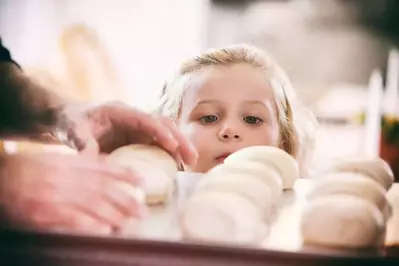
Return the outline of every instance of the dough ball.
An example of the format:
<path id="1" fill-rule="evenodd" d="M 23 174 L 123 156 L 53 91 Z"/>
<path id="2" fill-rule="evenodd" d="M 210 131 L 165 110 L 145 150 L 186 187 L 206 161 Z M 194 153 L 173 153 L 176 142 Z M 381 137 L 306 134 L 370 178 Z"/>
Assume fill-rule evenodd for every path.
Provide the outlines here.
<path id="1" fill-rule="evenodd" d="M 282 179 L 283 185 L 283 189 L 292 189 L 299 175 L 299 170 L 298 165 L 295 159 L 290 155 L 282 149 L 270 146 L 250 146 L 242 149 L 232 154 L 225 159 L 224 163 L 230 165 L 234 165 L 239 163 L 250 162 L 258 162 L 273 167 L 279 174 Z"/>
<path id="2" fill-rule="evenodd" d="M 363 198 L 376 205 L 381 211 L 385 208 L 387 201 L 385 196 L 386 192 L 384 188 L 380 184 L 366 176 L 359 173 L 347 172 L 336 172 L 338 173 L 333 173 L 323 176 L 319 176 L 315 183 L 313 188 L 307 197 L 310 200 L 314 200 L 317 198 L 329 195 L 341 194 L 357 196 Z"/>
<path id="3" fill-rule="evenodd" d="M 392 214 L 391 218 L 388 222 L 387 225 L 386 240 L 385 244 L 388 246 L 395 246 L 399 245 L 399 183 L 395 183 L 387 193 L 386 197 L 391 207 Z"/>
<path id="4" fill-rule="evenodd" d="M 399 246 L 399 214 L 394 214 L 388 222 L 387 225 L 386 235 L 385 244 L 387 246 Z"/>
<path id="5" fill-rule="evenodd" d="M 359 197 L 347 195 L 329 195 L 310 202 L 306 206 L 301 216 L 301 230 L 303 241 L 307 244 L 346 248 L 363 248 L 376 246 L 381 244 L 383 234 L 385 227 L 383 216 L 380 210 L 373 204 Z"/>
<path id="6" fill-rule="evenodd" d="M 278 202 L 282 194 L 283 187 L 282 184 L 282 180 L 277 172 L 271 167 L 265 164 L 260 163 L 256 162 L 241 162 L 234 165 L 221 164 L 211 169 L 208 173 L 208 178 L 213 178 L 221 176 L 228 176 L 234 174 L 241 174 L 248 175 L 261 181 L 265 184 L 270 187 L 273 197 L 273 201 Z"/>
<path id="7" fill-rule="evenodd" d="M 200 193 L 205 191 L 222 192 L 226 192 L 236 194 L 246 198 L 259 208 L 267 221 L 271 221 L 273 219 L 276 209 L 277 202 L 273 200 L 273 196 L 271 188 L 269 186 L 258 179 L 244 173 L 231 173 L 227 175 L 208 176 L 198 182 L 194 193 Z"/>
<path id="8" fill-rule="evenodd" d="M 159 168 L 154 168 L 150 162 L 139 160 L 133 157 L 128 159 L 120 157 L 108 157 L 113 162 L 124 166 L 129 167 L 140 176 L 143 180 L 143 189 L 145 196 L 145 203 L 148 205 L 156 205 L 163 204 L 169 201 L 173 195 L 175 187 L 175 179 L 171 178 L 166 172 Z"/>
<path id="9" fill-rule="evenodd" d="M 126 165 L 134 161 L 134 162 L 138 161 L 149 162 L 153 168 L 157 168 L 161 170 L 166 172 L 170 177 L 174 179 L 176 177 L 178 169 L 177 163 L 173 157 L 167 152 L 163 149 L 156 146 L 139 144 L 130 145 L 124 146 L 112 152 L 108 157 L 114 160 L 122 162 Z"/>
<path id="10" fill-rule="evenodd" d="M 390 189 L 387 193 L 386 196 L 388 201 L 391 205 L 393 209 L 397 210 L 399 213 L 399 183 L 395 183 Z"/>
<path id="11" fill-rule="evenodd" d="M 392 170 L 386 162 L 380 158 L 361 157 L 358 156 L 354 157 L 343 157 L 338 159 L 334 162 L 329 165 L 324 171 L 331 172 L 347 171 L 348 172 L 360 173 L 370 177 L 379 183 L 387 190 L 391 187 L 394 181 L 394 178 Z"/>
<path id="12" fill-rule="evenodd" d="M 243 245 L 256 245 L 261 243 L 267 235 L 267 228 L 263 221 L 258 208 L 247 199 L 233 193 L 209 191 L 194 195 L 185 205 L 180 218 L 180 223 L 182 234 L 184 240 L 196 241 L 212 243 L 234 244 Z"/>

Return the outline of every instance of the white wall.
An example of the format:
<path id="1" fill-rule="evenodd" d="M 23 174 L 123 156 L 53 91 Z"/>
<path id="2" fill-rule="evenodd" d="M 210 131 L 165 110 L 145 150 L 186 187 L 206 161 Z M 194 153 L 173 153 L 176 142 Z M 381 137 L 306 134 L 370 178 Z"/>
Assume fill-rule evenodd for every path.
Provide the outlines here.
<path id="1" fill-rule="evenodd" d="M 162 85 L 164 80 L 176 64 L 189 55 L 196 53 L 204 47 L 209 0 L 63 0 L 0 0 L 0 33 L 5 44 L 11 49 L 15 59 L 25 67 L 40 66 L 53 67 L 57 64 L 55 43 L 62 29 L 67 25 L 78 22 L 86 23 L 97 31 L 107 47 L 129 96 L 127 101 L 141 107 L 152 105 L 159 89 Z"/>
<path id="2" fill-rule="evenodd" d="M 267 51 L 276 58 L 279 63 L 284 67 L 298 90 L 307 89 L 319 90 L 343 83 L 350 83 L 366 85 L 373 68 L 385 65 L 387 54 L 387 44 L 371 35 L 352 23 L 351 19 L 335 1 L 298 0 L 296 1 L 259 1 L 246 6 L 236 6 L 221 4 L 215 6 L 211 13 L 211 24 L 208 42 L 208 46 L 221 46 L 235 42 L 248 42 L 254 44 Z"/>

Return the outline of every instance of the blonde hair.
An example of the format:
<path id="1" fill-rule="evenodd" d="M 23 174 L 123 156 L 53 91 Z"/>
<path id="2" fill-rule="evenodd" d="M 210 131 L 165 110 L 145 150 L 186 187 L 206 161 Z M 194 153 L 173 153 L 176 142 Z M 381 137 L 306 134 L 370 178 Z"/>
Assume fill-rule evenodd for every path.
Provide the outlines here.
<path id="1" fill-rule="evenodd" d="M 166 116 L 174 120 L 178 120 L 185 90 L 190 86 L 190 81 L 198 71 L 214 66 L 222 66 L 240 63 L 245 63 L 263 70 L 273 89 L 275 103 L 277 110 L 277 117 L 280 128 L 280 147 L 298 160 L 302 175 L 308 175 L 307 166 L 307 161 L 311 158 L 311 153 L 314 147 L 314 133 L 316 121 L 313 115 L 299 102 L 294 90 L 288 78 L 282 69 L 275 63 L 273 59 L 260 49 L 246 44 L 241 44 L 218 49 L 214 49 L 192 58 L 182 63 L 179 69 L 172 79 L 166 82 L 161 92 L 160 102 L 156 110 L 156 114 Z"/>

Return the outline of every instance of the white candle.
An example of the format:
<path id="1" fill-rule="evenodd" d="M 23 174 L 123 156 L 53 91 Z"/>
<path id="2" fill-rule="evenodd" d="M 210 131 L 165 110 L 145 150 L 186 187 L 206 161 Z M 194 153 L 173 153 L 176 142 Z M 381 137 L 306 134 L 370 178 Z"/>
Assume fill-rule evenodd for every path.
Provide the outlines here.
<path id="1" fill-rule="evenodd" d="M 386 90 L 384 96 L 384 113 L 390 115 L 399 115 L 399 51 L 393 48 L 390 52 L 388 59 L 387 74 L 387 79 Z"/>
<path id="2" fill-rule="evenodd" d="M 366 120 L 365 127 L 366 133 L 365 142 L 365 151 L 366 155 L 373 156 L 378 156 L 379 154 L 381 123 L 381 104 L 383 92 L 383 83 L 382 76 L 379 70 L 374 70 L 370 78 L 369 82 L 369 86 L 368 101 L 366 109 Z"/>

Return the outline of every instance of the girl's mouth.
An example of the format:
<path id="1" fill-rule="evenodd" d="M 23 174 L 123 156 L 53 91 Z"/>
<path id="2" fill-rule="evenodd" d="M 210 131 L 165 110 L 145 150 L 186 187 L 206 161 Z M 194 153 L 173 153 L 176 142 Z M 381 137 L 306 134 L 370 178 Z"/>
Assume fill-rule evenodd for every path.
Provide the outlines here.
<path id="1" fill-rule="evenodd" d="M 231 153 L 225 153 L 221 155 L 216 158 L 216 161 L 219 163 L 223 163 L 224 161 Z"/>

